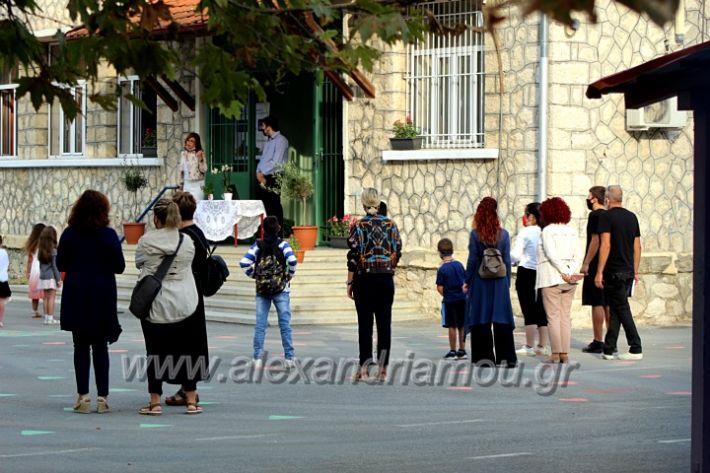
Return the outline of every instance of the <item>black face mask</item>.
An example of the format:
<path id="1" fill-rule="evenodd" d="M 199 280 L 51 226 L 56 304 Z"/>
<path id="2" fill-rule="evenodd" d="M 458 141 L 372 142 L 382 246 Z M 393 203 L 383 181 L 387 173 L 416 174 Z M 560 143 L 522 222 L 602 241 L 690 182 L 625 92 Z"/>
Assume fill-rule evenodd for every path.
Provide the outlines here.
<path id="1" fill-rule="evenodd" d="M 591 199 L 586 199 L 586 203 L 589 210 L 593 210 L 593 204 L 591 200 Z"/>

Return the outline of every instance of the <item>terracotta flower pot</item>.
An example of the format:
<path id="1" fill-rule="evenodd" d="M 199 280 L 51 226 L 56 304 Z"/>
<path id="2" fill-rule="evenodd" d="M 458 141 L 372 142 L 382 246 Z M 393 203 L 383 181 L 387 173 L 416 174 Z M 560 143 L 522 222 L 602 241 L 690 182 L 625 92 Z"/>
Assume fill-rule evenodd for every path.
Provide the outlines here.
<path id="1" fill-rule="evenodd" d="M 141 222 L 132 222 L 130 223 L 124 223 L 123 226 L 126 243 L 131 244 L 137 244 L 140 237 L 144 234 L 145 230 L 145 223 Z"/>
<path id="2" fill-rule="evenodd" d="M 294 250 L 295 255 L 299 264 L 303 262 L 305 255 L 305 250 L 300 249 L 298 250 Z"/>
<path id="3" fill-rule="evenodd" d="M 315 248 L 315 244 L 317 239 L 318 227 L 316 226 L 293 226 L 293 234 L 299 244 L 299 247 L 303 250 L 310 250 Z"/>

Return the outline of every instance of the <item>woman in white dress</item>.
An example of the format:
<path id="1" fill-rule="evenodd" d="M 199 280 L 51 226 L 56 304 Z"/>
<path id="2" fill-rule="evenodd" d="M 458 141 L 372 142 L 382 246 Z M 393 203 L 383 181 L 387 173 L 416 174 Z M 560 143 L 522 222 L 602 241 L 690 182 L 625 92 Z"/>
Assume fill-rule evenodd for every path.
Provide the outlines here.
<path id="1" fill-rule="evenodd" d="M 192 132 L 187 135 L 185 142 L 184 149 L 181 153 L 180 166 L 180 184 L 181 190 L 188 192 L 194 196 L 196 200 L 204 200 L 203 187 L 206 169 L 206 163 L 199 134 Z"/>

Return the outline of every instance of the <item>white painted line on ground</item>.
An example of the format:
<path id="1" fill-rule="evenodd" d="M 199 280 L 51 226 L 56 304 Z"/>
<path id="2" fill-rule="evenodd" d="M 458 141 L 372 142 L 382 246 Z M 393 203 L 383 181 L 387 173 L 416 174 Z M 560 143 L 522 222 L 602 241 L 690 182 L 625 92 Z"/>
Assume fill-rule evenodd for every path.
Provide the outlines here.
<path id="1" fill-rule="evenodd" d="M 71 449 L 51 451 L 37 452 L 28 453 L 10 454 L 0 454 L 0 458 L 8 458 L 31 457 L 36 456 L 57 455 L 61 455 L 70 453 L 74 453 L 90 451 L 99 450 L 99 448 L 88 447 L 90 448 Z"/>
<path id="2" fill-rule="evenodd" d="M 257 434 L 253 435 L 243 435 L 223 436 L 213 437 L 197 438 L 193 441 L 208 441 L 229 440 L 250 439 L 257 438 L 261 438 L 269 436 L 274 434 Z"/>
<path id="3" fill-rule="evenodd" d="M 689 442 L 692 440 L 689 438 L 685 438 L 687 439 L 683 439 L 663 440 L 659 440 L 658 443 L 666 444 L 685 443 Z"/>
<path id="4" fill-rule="evenodd" d="M 524 456 L 533 455 L 529 452 L 519 452 L 517 453 L 499 454 L 482 456 L 468 457 L 468 459 L 473 460 L 487 459 L 506 458 Z"/>
<path id="5" fill-rule="evenodd" d="M 395 425 L 398 427 L 406 428 L 415 427 L 441 425 L 465 424 L 483 422 L 486 420 L 482 419 L 472 419 L 470 420 L 446 421 L 435 422 L 421 423 L 407 424 L 403 424 Z"/>

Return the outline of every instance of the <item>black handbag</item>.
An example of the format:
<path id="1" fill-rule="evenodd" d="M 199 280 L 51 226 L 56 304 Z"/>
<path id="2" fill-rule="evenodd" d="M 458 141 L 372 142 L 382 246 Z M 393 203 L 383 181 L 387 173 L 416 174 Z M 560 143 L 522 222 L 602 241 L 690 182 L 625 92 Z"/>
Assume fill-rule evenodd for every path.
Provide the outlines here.
<path id="1" fill-rule="evenodd" d="M 132 293 L 129 307 L 129 311 L 137 318 L 143 320 L 149 318 L 152 305 L 162 287 L 162 281 L 178 252 L 183 240 L 184 236 L 181 232 L 179 235 L 179 243 L 174 253 L 163 258 L 155 274 L 151 274 L 146 276 L 139 281 L 134 288 Z"/>

